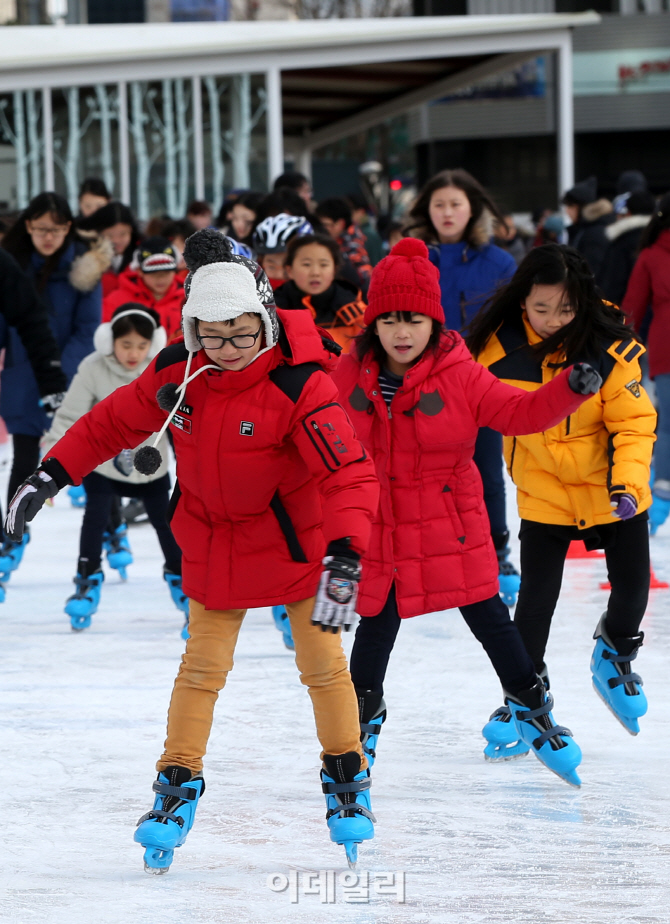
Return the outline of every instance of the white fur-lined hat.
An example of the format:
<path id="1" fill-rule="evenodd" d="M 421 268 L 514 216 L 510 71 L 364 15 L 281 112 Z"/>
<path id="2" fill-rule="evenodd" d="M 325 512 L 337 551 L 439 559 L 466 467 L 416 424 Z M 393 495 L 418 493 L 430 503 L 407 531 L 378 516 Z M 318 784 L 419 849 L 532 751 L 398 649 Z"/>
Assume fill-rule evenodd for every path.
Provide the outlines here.
<path id="1" fill-rule="evenodd" d="M 263 322 L 265 335 L 265 349 L 272 348 L 277 341 L 273 320 L 267 307 L 259 300 L 255 278 L 247 267 L 236 262 L 217 262 L 201 266 L 192 274 L 188 297 L 182 311 L 185 348 L 190 352 L 196 352 L 202 348 L 196 337 L 196 320 L 214 322 L 232 320 L 245 313 L 259 314 Z"/>

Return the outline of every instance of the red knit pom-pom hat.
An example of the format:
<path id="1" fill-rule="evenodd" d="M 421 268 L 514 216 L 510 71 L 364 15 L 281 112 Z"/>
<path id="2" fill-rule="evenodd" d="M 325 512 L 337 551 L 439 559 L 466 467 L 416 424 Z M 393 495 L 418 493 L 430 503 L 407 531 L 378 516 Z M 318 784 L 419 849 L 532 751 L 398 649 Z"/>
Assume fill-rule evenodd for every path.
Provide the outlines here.
<path id="1" fill-rule="evenodd" d="M 371 325 L 377 317 L 388 312 L 409 311 L 422 314 L 444 323 L 445 317 L 441 302 L 441 295 L 438 269 L 429 261 L 426 243 L 413 238 L 404 238 L 395 245 L 389 255 L 382 260 L 374 269 L 368 293 L 368 305 L 364 317 L 364 324 Z"/>

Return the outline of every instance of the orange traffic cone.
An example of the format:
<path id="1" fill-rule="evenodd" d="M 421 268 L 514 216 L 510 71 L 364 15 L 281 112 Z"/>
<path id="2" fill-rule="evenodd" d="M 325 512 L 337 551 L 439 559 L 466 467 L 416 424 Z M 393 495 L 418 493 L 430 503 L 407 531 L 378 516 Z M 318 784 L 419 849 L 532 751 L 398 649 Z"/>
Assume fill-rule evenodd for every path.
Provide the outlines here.
<path id="1" fill-rule="evenodd" d="M 576 540 L 571 542 L 566 558 L 571 559 L 602 558 L 604 557 L 604 552 L 597 550 L 587 551 L 583 540 Z"/>

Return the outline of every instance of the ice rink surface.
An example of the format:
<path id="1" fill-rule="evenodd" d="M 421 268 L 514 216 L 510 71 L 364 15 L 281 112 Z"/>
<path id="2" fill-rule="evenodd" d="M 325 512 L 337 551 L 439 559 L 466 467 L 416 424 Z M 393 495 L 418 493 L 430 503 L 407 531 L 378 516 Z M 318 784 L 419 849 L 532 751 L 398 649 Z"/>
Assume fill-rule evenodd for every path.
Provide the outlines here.
<path id="1" fill-rule="evenodd" d="M 369 871 L 369 898 L 355 903 L 343 890 L 344 850 L 329 842 L 310 702 L 267 609 L 250 611 L 241 632 L 235 667 L 218 705 L 205 770 L 207 788 L 192 831 L 167 876 L 150 878 L 142 870 L 142 849 L 131 840 L 137 818 L 151 807 L 155 760 L 161 752 L 169 696 L 183 646 L 179 633 L 182 622 L 163 583 L 157 542 L 149 525 L 134 526 L 130 532 L 135 561 L 125 585 L 107 569 L 101 605 L 89 631 L 73 634 L 62 607 L 72 588 L 81 512 L 71 508 L 65 493 L 39 515 L 20 570 L 12 577 L 0 616 L 3 640 L 1 681 L 4 777 L 0 920 L 14 924 L 322 924 L 440 924 L 611 924 L 665 924 L 670 921 L 669 735 L 670 591 L 654 590 L 643 627 L 647 638 L 637 663 L 651 705 L 636 739 L 626 734 L 592 691 L 589 667 L 593 629 L 605 606 L 604 565 L 598 560 L 569 561 L 547 657 L 556 701 L 555 719 L 571 728 L 584 753 L 581 790 L 574 790 L 551 774 L 532 756 L 496 765 L 483 761 L 481 727 L 501 701 L 496 676 L 456 610 L 415 618 L 403 624 L 387 677 L 388 718 L 373 775 L 373 807 L 378 819 L 375 841 L 360 848 L 360 872 Z M 670 579 L 670 523 L 651 544 L 656 575 Z M 378 893 L 381 872 L 405 872 L 405 901 Z M 324 904 L 307 872 L 334 871 L 335 901 Z M 273 873 L 297 883 L 297 893 L 272 891 L 267 883 Z M 315 894 L 303 892 L 310 880 Z M 6 469 L 0 484 L 4 500 Z"/>

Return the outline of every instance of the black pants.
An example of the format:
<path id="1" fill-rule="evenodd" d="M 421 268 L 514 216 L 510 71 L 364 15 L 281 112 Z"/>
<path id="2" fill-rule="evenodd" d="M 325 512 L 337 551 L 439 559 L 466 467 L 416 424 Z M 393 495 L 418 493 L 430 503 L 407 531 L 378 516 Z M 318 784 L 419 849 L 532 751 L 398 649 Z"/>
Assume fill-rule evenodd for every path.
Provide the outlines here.
<path id="1" fill-rule="evenodd" d="M 489 517 L 491 532 L 494 537 L 503 536 L 507 531 L 506 506 L 506 498 L 503 468 L 503 448 L 502 435 L 496 431 L 486 427 L 480 428 L 475 445 L 474 460 L 482 478 L 485 503 Z"/>
<path id="2" fill-rule="evenodd" d="M 505 690 L 515 693 L 533 686 L 535 679 L 535 670 L 507 608 L 498 594 L 489 599 L 458 608 L 471 631 L 484 648 Z M 383 683 L 390 657 L 401 622 L 398 612 L 394 585 L 383 609 L 376 617 L 362 617 L 357 629 L 350 664 L 350 670 L 354 686 L 359 689 L 383 693 Z"/>
<path id="3" fill-rule="evenodd" d="M 8 505 L 22 482 L 33 473 L 40 463 L 40 438 L 32 435 L 14 434 L 12 438 L 13 446 L 13 461 L 8 486 Z"/>
<path id="4" fill-rule="evenodd" d="M 109 524 L 115 498 L 125 496 L 138 497 L 143 500 L 150 522 L 156 532 L 165 560 L 166 569 L 181 575 L 181 553 L 166 519 L 169 501 L 169 490 L 170 484 L 168 475 L 146 484 L 127 484 L 102 476 L 94 471 L 83 479 L 87 497 L 80 538 L 80 568 L 84 567 L 88 575 L 100 568 L 102 552 L 103 535 Z"/>
<path id="5" fill-rule="evenodd" d="M 520 531 L 521 551 L 521 586 L 514 619 L 538 673 L 542 667 L 552 619 L 561 589 L 564 565 L 570 542 L 581 537 L 576 527 L 548 525 L 522 519 Z M 636 635 L 647 605 L 650 579 L 648 516 L 645 512 L 629 520 L 598 527 L 589 532 L 599 534 L 600 542 L 589 542 L 590 546 L 604 548 L 609 580 L 612 587 L 607 608 L 606 629 L 610 638 L 624 638 Z"/>

